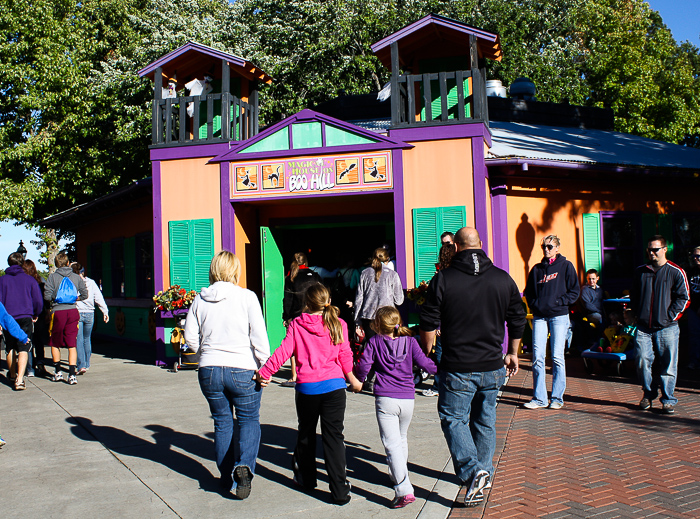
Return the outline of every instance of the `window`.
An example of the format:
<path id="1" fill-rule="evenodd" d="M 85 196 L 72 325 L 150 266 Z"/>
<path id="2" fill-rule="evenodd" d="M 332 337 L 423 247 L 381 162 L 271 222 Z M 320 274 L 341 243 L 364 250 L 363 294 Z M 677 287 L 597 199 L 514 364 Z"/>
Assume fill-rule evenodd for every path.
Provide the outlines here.
<path id="1" fill-rule="evenodd" d="M 415 283 L 416 287 L 423 281 L 429 282 L 435 272 L 435 265 L 438 261 L 441 244 L 441 234 L 446 231 L 455 232 L 466 225 L 466 211 L 464 206 L 414 209 L 413 214 L 414 259 Z"/>
<path id="2" fill-rule="evenodd" d="M 209 267 L 214 254 L 214 222 L 212 218 L 202 220 L 193 220 L 173 221 L 169 222 L 170 270 L 170 285 L 179 285 L 187 290 L 198 290 L 209 285 Z"/>

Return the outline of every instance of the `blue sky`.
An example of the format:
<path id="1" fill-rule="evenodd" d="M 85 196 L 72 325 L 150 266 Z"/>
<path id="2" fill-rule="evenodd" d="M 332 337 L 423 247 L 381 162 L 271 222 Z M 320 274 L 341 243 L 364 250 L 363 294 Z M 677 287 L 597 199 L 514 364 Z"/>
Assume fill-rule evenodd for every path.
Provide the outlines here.
<path id="1" fill-rule="evenodd" d="M 674 37 L 679 43 L 683 41 L 688 40 L 696 46 L 700 47 L 700 4 L 700 0 L 646 0 L 652 9 L 659 12 L 664 22 L 670 29 Z"/>

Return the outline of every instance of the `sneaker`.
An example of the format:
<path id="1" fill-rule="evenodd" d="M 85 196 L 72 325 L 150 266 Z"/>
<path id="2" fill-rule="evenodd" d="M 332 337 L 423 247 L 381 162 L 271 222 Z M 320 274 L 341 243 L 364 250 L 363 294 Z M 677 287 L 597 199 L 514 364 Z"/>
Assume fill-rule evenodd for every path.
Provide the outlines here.
<path id="1" fill-rule="evenodd" d="M 78 370 L 77 375 L 82 375 L 86 373 L 87 372 L 87 368 L 80 368 L 82 369 Z"/>
<path id="2" fill-rule="evenodd" d="M 64 380 L 63 375 L 62 373 L 57 371 L 57 372 L 54 373 L 52 380 L 55 382 L 59 382 Z"/>
<path id="3" fill-rule="evenodd" d="M 674 404 L 664 403 L 661 412 L 664 414 L 668 414 L 668 415 L 676 413 L 675 412 L 675 406 Z"/>
<path id="4" fill-rule="evenodd" d="M 27 371 L 27 377 L 35 377 L 35 371 L 32 369 Z"/>
<path id="5" fill-rule="evenodd" d="M 426 397 L 436 397 L 439 395 L 438 391 L 434 391 L 436 390 L 429 388 L 422 391 L 422 395 Z"/>
<path id="6" fill-rule="evenodd" d="M 292 380 L 288 380 L 281 383 L 281 387 L 289 387 L 294 388 L 296 384 L 296 381 Z"/>
<path id="7" fill-rule="evenodd" d="M 529 409 L 536 409 L 545 408 L 549 406 L 546 404 L 541 404 L 534 400 L 532 400 L 522 405 L 524 408 Z"/>
<path id="8" fill-rule="evenodd" d="M 250 496 L 252 476 L 250 470 L 247 466 L 241 465 L 235 468 L 233 476 L 237 485 L 235 491 L 237 499 L 245 499 Z"/>
<path id="9" fill-rule="evenodd" d="M 407 494 L 407 495 L 395 497 L 391 504 L 391 508 L 394 509 L 402 508 L 416 501 L 414 494 Z"/>
<path id="10" fill-rule="evenodd" d="M 551 401 L 549 407 L 549 409 L 553 409 L 557 410 L 562 408 L 564 405 L 564 403 L 560 401 Z"/>
<path id="11" fill-rule="evenodd" d="M 649 398 L 645 397 L 643 397 L 640 401 L 638 405 L 639 409 L 642 410 L 647 410 L 651 408 L 652 406 L 652 402 Z"/>
<path id="12" fill-rule="evenodd" d="M 4 446 L 5 444 L 6 446 L 6 443 L 2 438 L 1 436 L 0 438 L 0 448 Z"/>
<path id="13" fill-rule="evenodd" d="M 470 487 L 465 496 L 464 503 L 466 507 L 473 507 L 483 502 L 484 497 L 483 494 L 483 490 L 489 482 L 490 477 L 488 472 L 480 469 L 476 474 L 472 480 Z"/>
<path id="14" fill-rule="evenodd" d="M 22 380 L 17 380 L 14 387 L 15 391 L 19 391 L 27 389 L 26 388 L 25 382 Z"/>
<path id="15" fill-rule="evenodd" d="M 68 384 L 72 385 L 76 385 L 77 383 L 77 379 L 76 375 L 70 375 L 68 378 Z"/>

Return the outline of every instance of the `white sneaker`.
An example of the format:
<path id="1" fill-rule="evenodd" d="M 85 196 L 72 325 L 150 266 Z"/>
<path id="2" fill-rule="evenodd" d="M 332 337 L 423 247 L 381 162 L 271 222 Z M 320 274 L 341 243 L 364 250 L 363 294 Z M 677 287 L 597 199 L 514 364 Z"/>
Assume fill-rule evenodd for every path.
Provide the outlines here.
<path id="1" fill-rule="evenodd" d="M 72 385 L 76 385 L 77 383 L 77 379 L 76 375 L 70 375 L 68 378 L 68 384 Z"/>
<path id="2" fill-rule="evenodd" d="M 548 408 L 557 410 L 561 409 L 564 405 L 564 403 L 560 401 L 551 401 L 551 402 Z"/>
<path id="3" fill-rule="evenodd" d="M 59 382 L 64 380 L 63 376 L 61 372 L 58 371 L 54 373 L 52 380 L 55 382 Z"/>
<path id="4" fill-rule="evenodd" d="M 546 404 L 541 404 L 534 400 L 531 400 L 523 405 L 524 408 L 529 409 L 536 409 L 545 408 L 549 406 Z"/>
<path id="5" fill-rule="evenodd" d="M 473 507 L 483 502 L 484 498 L 483 494 L 483 490 L 487 485 L 490 479 L 489 473 L 483 469 L 477 472 L 472 481 L 470 487 L 465 496 L 464 503 L 466 507 Z"/>
<path id="6" fill-rule="evenodd" d="M 422 391 L 422 395 L 426 397 L 436 397 L 440 394 L 438 392 L 431 388 L 429 388 Z"/>

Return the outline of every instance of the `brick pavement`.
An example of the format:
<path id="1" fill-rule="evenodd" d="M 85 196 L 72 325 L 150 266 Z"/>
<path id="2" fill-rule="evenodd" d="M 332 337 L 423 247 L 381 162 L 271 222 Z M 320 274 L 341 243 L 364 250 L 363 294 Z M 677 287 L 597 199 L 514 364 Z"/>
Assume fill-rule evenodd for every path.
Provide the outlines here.
<path id="1" fill-rule="evenodd" d="M 530 361 L 521 358 L 521 370 L 504 388 L 497 412 L 497 428 L 498 440 L 494 465 L 496 469 L 493 487 L 482 506 L 467 509 L 461 505 L 466 490 L 462 488 L 449 518 L 524 519 L 534 517 L 552 519 L 565 518 L 700 518 L 700 384 L 683 376 L 694 374 L 682 372 L 676 391 L 679 402 L 674 416 L 660 415 L 658 399 L 652 412 L 635 409 L 642 394 L 634 378 L 587 377 L 579 358 L 571 358 L 566 361 L 568 371 L 565 407 L 561 410 L 527 410 L 520 406 L 531 398 L 532 378 Z M 547 385 L 551 389 L 551 372 L 548 367 Z"/>

